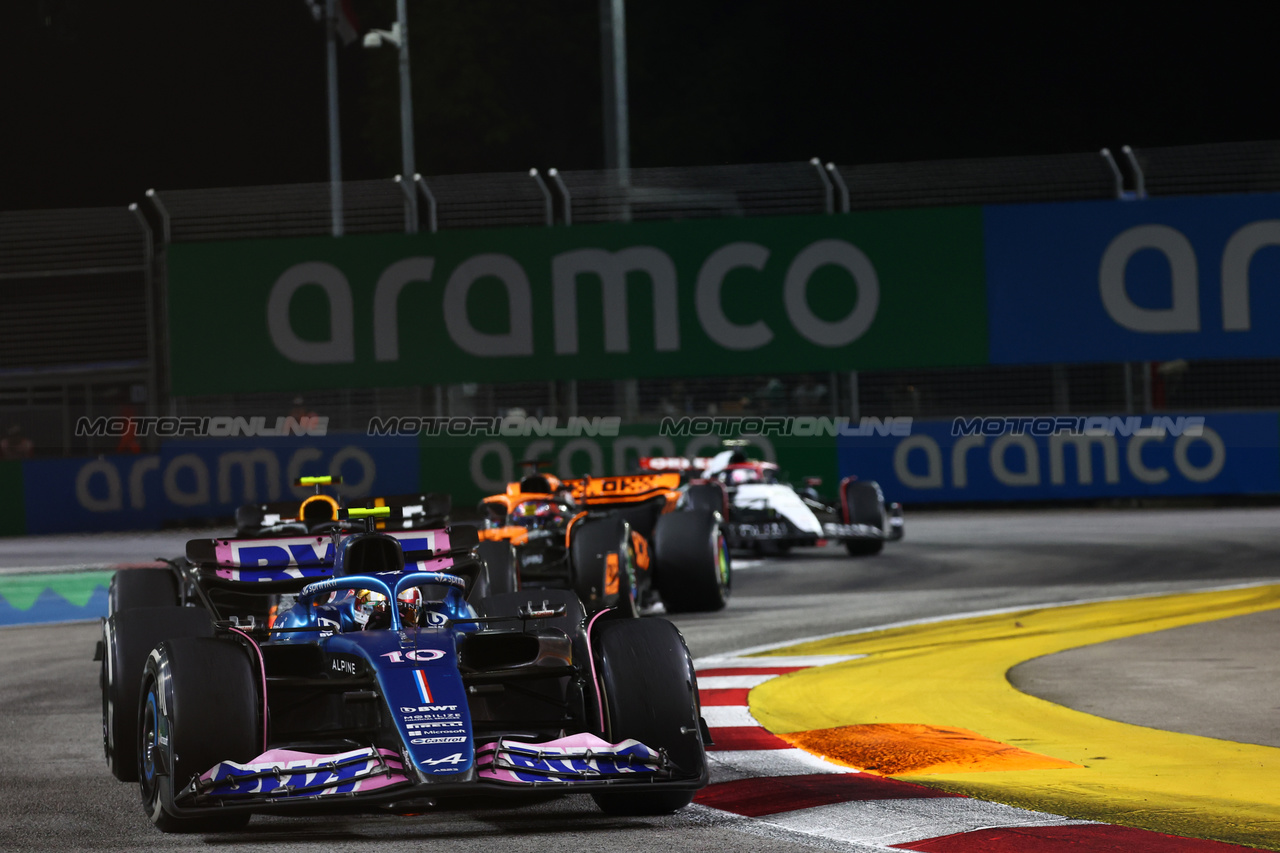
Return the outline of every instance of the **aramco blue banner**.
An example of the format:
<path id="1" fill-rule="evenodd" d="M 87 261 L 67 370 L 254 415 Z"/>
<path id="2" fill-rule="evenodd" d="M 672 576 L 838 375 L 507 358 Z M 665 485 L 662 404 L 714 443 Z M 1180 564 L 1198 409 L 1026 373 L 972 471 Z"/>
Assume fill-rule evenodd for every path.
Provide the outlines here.
<path id="1" fill-rule="evenodd" d="M 177 441 L 165 443 L 160 454 L 105 456 L 89 459 L 38 460 L 24 463 L 26 530 L 30 533 L 154 528 L 167 521 L 229 518 L 241 504 L 255 502 L 301 500 L 309 491 L 291 485 L 299 476 L 332 474 L 344 477 L 338 493 L 353 496 L 410 493 L 420 488 L 417 438 L 378 438 L 356 435 L 335 435 L 322 438 L 300 437 Z"/>
<path id="2" fill-rule="evenodd" d="M 983 208 L 990 360 L 994 364 L 1073 363 L 1280 356 L 1280 194 L 1241 195 L 991 206 Z"/>
<path id="3" fill-rule="evenodd" d="M 946 421 L 915 421 L 910 436 L 839 437 L 837 450 L 839 474 L 880 481 L 888 499 L 908 504 L 989 501 L 1064 500 L 1154 496 L 1280 493 L 1280 419 L 1275 412 L 1198 416 L 1176 415 L 1082 418 L 962 418 Z"/>

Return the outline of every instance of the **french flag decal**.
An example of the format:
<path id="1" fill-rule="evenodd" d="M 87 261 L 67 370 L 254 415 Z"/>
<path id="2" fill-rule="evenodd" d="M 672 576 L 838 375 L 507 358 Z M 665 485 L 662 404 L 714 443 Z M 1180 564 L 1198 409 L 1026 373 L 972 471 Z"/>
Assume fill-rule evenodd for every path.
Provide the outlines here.
<path id="1" fill-rule="evenodd" d="M 418 691 L 422 700 L 423 704 L 434 704 L 430 690 L 429 683 L 423 670 L 414 670 L 413 674 Z"/>

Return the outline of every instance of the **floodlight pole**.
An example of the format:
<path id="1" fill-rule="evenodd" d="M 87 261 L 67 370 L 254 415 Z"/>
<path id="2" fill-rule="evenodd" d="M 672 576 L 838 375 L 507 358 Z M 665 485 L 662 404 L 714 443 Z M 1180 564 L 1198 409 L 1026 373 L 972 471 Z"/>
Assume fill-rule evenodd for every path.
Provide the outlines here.
<path id="1" fill-rule="evenodd" d="M 625 0 L 599 0 L 603 83 L 603 110 L 605 142 L 605 168 L 617 171 L 618 185 L 625 188 L 630 186 L 630 164 L 625 12 Z"/>
<path id="2" fill-rule="evenodd" d="M 407 0 L 397 0 L 397 19 L 399 34 L 399 57 L 400 113 L 402 145 L 402 174 L 407 180 L 416 175 L 414 148 L 413 117 L 410 76 L 409 36 L 407 24 Z M 418 213 L 416 194 L 409 192 L 406 213 L 406 232 L 415 233 L 419 230 Z"/>
<path id="3" fill-rule="evenodd" d="M 412 100 L 411 93 L 409 39 L 407 24 L 407 0 L 396 0 L 397 19 L 390 30 L 372 29 L 365 34 L 363 44 L 365 48 L 376 49 L 390 43 L 398 49 L 400 115 L 403 186 L 412 188 L 408 182 L 420 180 L 415 167 Z M 416 194 L 410 191 L 405 193 L 405 229 L 407 233 L 416 233 L 419 229 L 419 214 Z"/>
<path id="4" fill-rule="evenodd" d="M 337 59 L 336 0 L 325 0 L 325 20 L 327 55 L 329 154 L 330 176 L 330 194 L 333 237 L 343 235 L 343 199 L 341 165 L 341 149 L 339 123 Z"/>

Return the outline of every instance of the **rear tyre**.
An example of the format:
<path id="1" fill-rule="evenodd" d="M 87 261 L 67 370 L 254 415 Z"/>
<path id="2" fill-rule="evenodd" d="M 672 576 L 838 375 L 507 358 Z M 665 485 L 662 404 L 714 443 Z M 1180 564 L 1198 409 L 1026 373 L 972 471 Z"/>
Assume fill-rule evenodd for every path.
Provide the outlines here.
<path id="1" fill-rule="evenodd" d="M 709 483 L 690 484 L 686 490 L 684 500 L 687 507 L 691 509 L 700 509 L 723 513 L 725 509 L 725 491 L 720 485 Z"/>
<path id="2" fill-rule="evenodd" d="M 219 814 L 200 818 L 175 817 L 163 809 L 163 800 L 182 790 L 195 777 L 223 761 L 249 762 L 262 751 L 259 717 L 260 700 L 252 666 L 243 647 L 234 642 L 205 637 L 187 637 L 163 641 L 147 658 L 142 682 L 141 707 L 138 723 L 140 748 L 136 756 L 143 808 L 159 830 L 172 833 L 215 832 L 243 828 L 249 820 L 248 813 Z"/>
<path id="3" fill-rule="evenodd" d="M 570 561 L 573 587 L 589 614 L 611 607 L 616 607 L 625 616 L 638 616 L 635 600 L 635 573 L 633 565 L 629 526 L 625 521 L 615 518 L 582 520 L 573 530 L 570 546 Z"/>
<path id="4" fill-rule="evenodd" d="M 143 568 L 119 571 L 114 574 L 109 587 L 108 613 L 143 607 L 176 606 L 180 601 L 176 573 L 168 568 Z"/>
<path id="5" fill-rule="evenodd" d="M 655 582 L 667 612 L 715 611 L 725 607 L 731 588 L 731 568 L 728 548 L 721 532 L 719 515 L 704 509 L 672 513 L 662 516 L 656 525 L 654 537 Z"/>
<path id="6" fill-rule="evenodd" d="M 517 591 L 519 587 L 515 549 L 507 540 L 485 541 L 479 544 L 477 553 L 480 559 L 486 564 L 488 572 L 488 595 L 493 595 Z"/>
<path id="7" fill-rule="evenodd" d="M 870 526 L 883 532 L 885 528 L 886 514 L 883 494 L 877 482 L 871 481 L 855 481 L 847 484 L 845 496 L 850 514 L 849 523 Z M 884 539 L 863 539 L 845 541 L 846 552 L 851 556 L 867 556 L 879 553 L 883 549 Z"/>
<path id="8" fill-rule="evenodd" d="M 182 637 L 212 637 L 214 624 L 207 610 L 169 606 L 125 609 L 117 612 L 103 622 L 103 657 L 100 681 L 101 686 L 104 753 L 110 770 L 118 780 L 128 782 L 137 781 L 137 724 L 139 709 L 139 688 L 148 654 L 164 639 Z"/>
<path id="9" fill-rule="evenodd" d="M 605 731 L 600 734 L 614 744 L 632 738 L 656 751 L 664 750 L 682 776 L 706 777 L 706 759 L 699 721 L 700 713 L 693 665 L 682 637 L 673 624 L 663 619 L 605 621 L 598 624 L 592 635 L 605 711 Z M 631 791 L 592 794 L 600 809 L 609 815 L 659 815 L 673 812 L 691 803 L 694 791 Z"/>

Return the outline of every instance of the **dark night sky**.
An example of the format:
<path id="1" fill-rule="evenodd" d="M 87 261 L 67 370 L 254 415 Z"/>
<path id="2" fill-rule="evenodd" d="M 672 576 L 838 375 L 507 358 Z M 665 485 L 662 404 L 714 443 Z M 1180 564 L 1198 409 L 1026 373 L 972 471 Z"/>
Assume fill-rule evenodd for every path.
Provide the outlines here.
<path id="1" fill-rule="evenodd" d="M 844 163 L 1062 152 L 1280 137 L 1280 116 L 1263 89 L 1274 77 L 1274 51 L 1263 5 L 1049 3 L 1016 5 L 849 2 L 845 0 L 629 0 L 628 29 L 633 165 L 644 166 L 800 160 L 814 155 Z M 8 0 L 0 6 L 0 122 L 0 209 L 120 205 L 140 199 L 143 190 L 327 180 L 325 71 L 322 33 L 302 0 Z M 418 167 L 423 174 L 602 166 L 598 0 L 410 0 Z M 356 45 L 341 50 L 344 169 L 347 179 L 386 177 L 400 170 L 395 51 L 367 51 Z M 388 26 L 394 0 L 353 0 L 363 26 Z"/>

